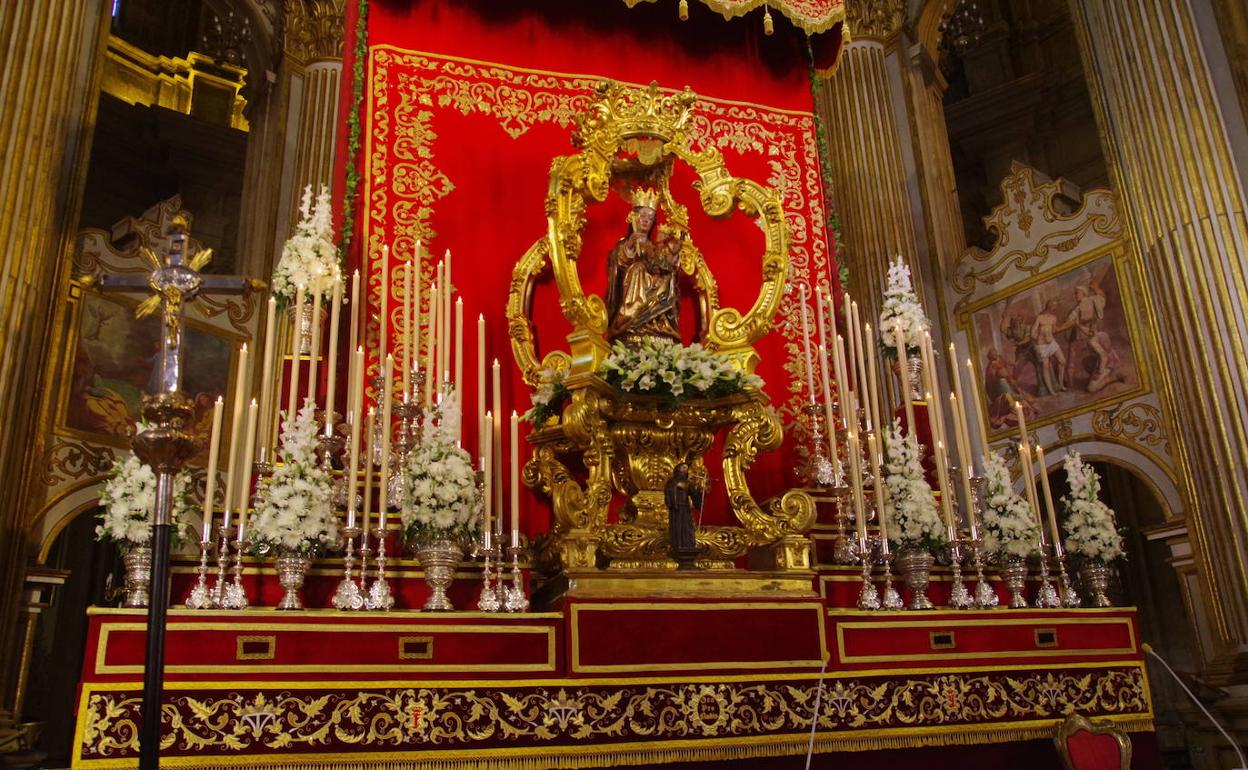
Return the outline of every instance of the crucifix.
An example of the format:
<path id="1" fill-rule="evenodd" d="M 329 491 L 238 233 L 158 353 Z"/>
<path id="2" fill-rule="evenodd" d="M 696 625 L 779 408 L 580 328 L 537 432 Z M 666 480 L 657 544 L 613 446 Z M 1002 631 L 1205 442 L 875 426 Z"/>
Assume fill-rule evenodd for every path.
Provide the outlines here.
<path id="1" fill-rule="evenodd" d="M 144 275 L 105 275 L 83 283 L 97 285 L 101 291 L 132 292 L 149 290 L 152 294 L 135 309 L 138 318 L 161 312 L 161 352 L 157 362 L 159 391 L 145 395 L 140 409 L 147 426 L 133 440 L 134 453 L 157 474 L 156 505 L 153 519 L 151 584 L 149 594 L 139 770 L 158 770 L 166 620 L 168 601 L 169 546 L 174 477 L 196 450 L 196 437 L 192 434 L 193 402 L 182 390 L 182 369 L 183 313 L 186 305 L 202 293 L 239 294 L 264 286 L 241 276 L 204 276 L 199 272 L 211 259 L 211 249 L 200 250 L 188 258 L 187 217 L 180 211 L 171 221 L 167 249 L 162 257 L 146 246 L 138 247 L 151 271 Z"/>

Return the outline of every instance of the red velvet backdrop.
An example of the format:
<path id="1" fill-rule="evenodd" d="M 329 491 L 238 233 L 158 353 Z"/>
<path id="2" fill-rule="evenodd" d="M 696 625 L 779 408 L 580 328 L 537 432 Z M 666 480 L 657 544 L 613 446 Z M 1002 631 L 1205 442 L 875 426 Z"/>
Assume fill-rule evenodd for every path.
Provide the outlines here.
<path id="1" fill-rule="evenodd" d="M 434 253 L 420 264 L 426 288 L 438 258 L 449 248 L 454 254 L 454 286 L 463 297 L 467 331 L 464 358 L 465 447 L 476 453 L 476 317 L 487 316 L 487 356 L 503 363 L 504 411 L 525 411 L 530 394 L 512 360 L 503 311 L 514 263 L 545 231 L 544 203 L 551 158 L 576 152 L 570 141 L 572 116 L 586 107 L 592 87 L 602 78 L 674 89 L 690 86 L 701 97 L 695 125 L 696 141 L 719 147 L 731 172 L 781 189 L 791 228 L 793 277 L 774 332 L 758 344 L 765 390 L 786 420 L 785 448 L 760 458 L 750 479 L 760 499 L 802 482 L 796 473 L 806 456 L 799 444 L 806 431 L 794 421 L 804 397 L 799 284 L 823 287 L 836 280 L 817 155 L 805 36 L 777 15 L 775 35 L 764 37 L 758 17 L 727 21 L 695 1 L 688 22 L 678 22 L 673 4 L 643 4 L 631 9 L 619 1 L 550 0 L 527 4 L 464 0 L 370 0 L 369 5 L 355 255 L 369 281 L 364 313 L 372 373 L 377 367 L 382 247 L 391 247 L 390 327 L 402 324 L 403 270 L 418 238 Z M 761 274 L 762 231 L 743 214 L 717 222 L 702 214 L 687 168 L 673 176 L 672 194 L 691 210 L 691 234 L 719 281 L 722 305 L 746 309 L 754 302 Z M 624 232 L 628 204 L 615 196 L 590 209 L 579 266 L 586 292 L 603 291 L 606 252 Z M 560 312 L 552 281 L 536 292 L 534 318 L 541 353 L 562 347 L 570 329 Z M 532 535 L 548 528 L 547 504 L 526 493 L 521 507 L 525 530 Z M 706 523 L 729 519 L 722 483 L 707 500 Z"/>

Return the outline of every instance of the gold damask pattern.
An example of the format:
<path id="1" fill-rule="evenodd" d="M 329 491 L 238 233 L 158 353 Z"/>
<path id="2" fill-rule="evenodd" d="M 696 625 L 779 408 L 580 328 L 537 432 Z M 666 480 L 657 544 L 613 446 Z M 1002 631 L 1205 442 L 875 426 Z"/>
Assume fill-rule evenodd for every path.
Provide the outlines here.
<path id="1" fill-rule="evenodd" d="M 1133 664 L 1086 669 L 928 673 L 882 677 L 843 677 L 820 685 L 814 680 L 747 681 L 549 686 L 415 687 L 312 690 L 238 687 L 217 691 L 168 693 L 164 707 L 166 725 L 161 747 L 166 757 L 193 756 L 199 761 L 250 755 L 258 760 L 282 753 L 489 749 L 539 747 L 550 749 L 596 741 L 624 744 L 664 741 L 677 748 L 681 741 L 717 738 L 760 739 L 807 733 L 818 701 L 821 733 L 872 730 L 898 740 L 937 727 L 1008 725 L 1059 718 L 1070 713 L 1151 720 L 1151 710 L 1141 668 Z M 85 690 L 80 711 L 79 760 L 131 757 L 136 755 L 139 695 L 136 690 Z"/>
<path id="2" fill-rule="evenodd" d="M 1164 426 L 1163 417 L 1159 408 L 1153 404 L 1137 402 L 1107 409 L 1098 410 L 1092 416 L 1092 427 L 1094 432 L 1100 436 L 1115 438 L 1152 447 L 1159 447 L 1169 454 L 1170 447 Z"/>

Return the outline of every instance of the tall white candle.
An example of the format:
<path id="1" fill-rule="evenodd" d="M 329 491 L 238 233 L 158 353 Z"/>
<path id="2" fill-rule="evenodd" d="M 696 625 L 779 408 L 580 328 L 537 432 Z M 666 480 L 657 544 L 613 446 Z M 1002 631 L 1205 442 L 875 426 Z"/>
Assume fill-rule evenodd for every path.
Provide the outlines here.
<path id="1" fill-rule="evenodd" d="M 314 406 L 317 402 L 319 391 L 319 381 L 318 372 L 320 357 L 322 352 L 321 337 L 321 313 L 322 295 L 318 289 L 314 293 L 312 318 L 311 351 L 309 366 L 308 399 L 310 399 Z"/>
<path id="2" fill-rule="evenodd" d="M 887 526 L 885 520 L 886 510 L 884 492 L 885 485 L 882 470 L 882 459 L 879 446 L 879 440 L 876 433 L 868 433 L 868 452 L 873 482 L 873 494 L 877 523 L 882 543 L 887 543 Z M 883 545 L 884 551 L 887 554 L 887 546 Z"/>
<path id="3" fill-rule="evenodd" d="M 863 351 L 863 330 L 856 301 L 851 303 L 851 314 L 853 325 L 854 355 L 857 363 L 856 378 L 856 390 L 860 393 L 859 401 L 864 410 L 864 417 L 868 430 L 872 429 L 873 421 L 868 399 L 861 396 L 867 391 L 866 361 L 864 356 L 870 351 Z"/>
<path id="4" fill-rule="evenodd" d="M 880 406 L 881 396 L 878 388 L 877 369 L 879 357 L 873 329 L 870 323 L 864 325 L 865 335 L 864 352 L 865 356 L 864 363 L 867 372 L 866 393 L 865 401 L 875 429 L 881 431 L 885 429 Z"/>
<path id="5" fill-rule="evenodd" d="M 333 305 L 331 309 L 328 361 L 326 370 L 327 374 L 327 393 L 325 405 L 325 436 L 333 436 L 335 408 L 336 386 L 338 377 L 337 368 L 337 360 L 340 314 L 342 304 L 343 284 L 340 278 L 334 282 L 332 297 Z M 350 411 L 350 401 L 345 409 L 344 413 Z"/>
<path id="6" fill-rule="evenodd" d="M 911 388 L 908 377 L 909 362 L 904 333 L 899 325 L 895 329 L 894 343 L 900 368 L 900 391 L 903 402 L 907 420 L 906 435 L 917 435 L 911 393 Z"/>
<path id="7" fill-rule="evenodd" d="M 455 304 L 455 333 L 454 382 L 456 392 L 460 399 L 461 409 L 463 402 L 463 332 L 464 328 L 463 307 L 463 297 L 457 297 Z"/>
<path id="8" fill-rule="evenodd" d="M 484 315 L 479 313 L 477 328 L 477 388 L 476 409 L 478 421 L 477 451 L 479 456 L 484 456 L 488 429 L 484 421 L 484 416 L 487 412 L 486 397 L 486 360 L 485 356 L 486 340 L 486 329 Z"/>
<path id="9" fill-rule="evenodd" d="M 439 347 L 441 359 L 439 363 L 441 383 L 449 380 L 451 369 L 451 357 L 452 289 L 452 281 L 450 271 L 450 254 L 449 249 L 446 253 L 446 260 L 441 287 L 443 294 L 440 306 L 443 317 L 440 322 L 442 337 Z"/>
<path id="10" fill-rule="evenodd" d="M 271 414 L 275 407 L 274 400 L 274 391 L 275 381 L 272 373 L 274 360 L 278 358 L 276 347 L 275 331 L 277 311 L 275 297 L 270 296 L 266 308 L 266 323 L 263 341 L 263 362 L 261 382 L 261 424 L 262 446 L 267 457 L 267 449 L 272 443 L 271 438 L 268 434 L 271 423 Z"/>
<path id="11" fill-rule="evenodd" d="M 816 393 L 814 384 L 813 365 L 811 350 L 810 330 L 807 305 L 807 290 L 805 284 L 802 283 L 800 304 L 802 327 L 802 338 L 805 361 L 805 368 L 807 388 L 809 396 L 809 400 L 812 405 L 816 402 Z"/>
<path id="12" fill-rule="evenodd" d="M 373 480 L 373 459 L 375 452 L 375 442 L 376 412 L 375 407 L 370 406 L 367 413 L 367 419 L 365 427 L 365 437 L 368 441 L 367 449 L 364 453 L 362 484 L 363 488 L 363 518 L 362 529 L 364 533 L 362 542 L 366 543 L 371 522 Z"/>
<path id="13" fill-rule="evenodd" d="M 221 429 L 223 413 L 223 399 L 219 395 L 214 403 L 208 453 L 208 458 L 205 482 L 205 492 L 202 511 L 202 542 L 210 542 L 212 538 L 212 523 L 214 515 L 215 501 L 217 458 L 219 451 Z"/>
<path id="14" fill-rule="evenodd" d="M 846 365 L 844 339 L 842 335 L 837 334 L 835 342 L 834 359 L 838 400 L 841 417 L 841 427 L 847 429 L 852 423 L 850 411 L 849 388 Z"/>
<path id="15" fill-rule="evenodd" d="M 384 388 L 381 421 L 382 438 L 381 451 L 381 465 L 379 473 L 378 510 L 378 524 L 379 538 L 385 538 L 388 510 L 388 482 L 393 428 L 391 420 L 391 414 L 393 399 L 393 379 L 394 361 L 392 355 L 387 355 L 384 365 Z"/>
<path id="16" fill-rule="evenodd" d="M 517 413 L 513 410 L 511 416 L 510 450 L 511 454 L 510 459 L 511 547 L 516 548 L 519 544 L 519 431 Z"/>
<path id="17" fill-rule="evenodd" d="M 428 404 L 433 404 L 440 389 L 439 372 L 439 366 L 441 335 L 440 325 L 441 317 L 440 307 L 442 294 L 440 288 L 442 267 L 440 263 L 437 269 L 438 280 L 433 283 L 431 287 L 429 329 L 430 327 L 429 360 L 427 368 L 427 384 L 426 389 L 429 395 Z"/>
<path id="18" fill-rule="evenodd" d="M 964 431 L 960 421 L 955 420 L 955 437 L 961 468 L 959 473 L 967 519 L 967 523 L 972 536 L 972 540 L 976 539 L 978 529 L 974 509 L 974 501 L 971 483 L 971 478 L 973 473 L 969 447 L 969 440 Z M 949 399 L 952 412 L 958 415 L 961 405 L 956 393 L 950 393 Z M 955 367 L 954 374 L 958 373 Z"/>
<path id="19" fill-rule="evenodd" d="M 415 274 L 414 279 L 414 296 L 412 302 L 412 333 L 413 337 L 410 343 L 413 366 L 419 367 L 420 350 L 422 338 L 421 325 L 422 276 L 420 263 L 421 244 L 418 240 L 414 265 Z M 419 395 L 413 392 L 411 398 L 416 401 Z"/>
<path id="20" fill-rule="evenodd" d="M 418 257 L 414 254 L 405 271 L 404 288 L 404 308 L 403 317 L 404 331 L 402 384 L 405 400 L 410 400 L 412 363 L 414 334 L 413 302 L 414 284 L 413 280 Z"/>
<path id="21" fill-rule="evenodd" d="M 258 406 L 256 400 L 252 399 L 248 407 L 247 428 L 244 453 L 240 476 L 238 508 L 238 541 L 246 542 L 245 531 L 251 494 L 251 470 L 254 458 L 255 441 L 258 415 Z"/>
<path id="22" fill-rule="evenodd" d="M 383 245 L 382 252 L 380 299 L 380 323 L 378 360 L 383 362 L 390 351 L 388 346 L 390 329 L 389 306 L 390 287 L 389 282 L 389 245 Z"/>
<path id="23" fill-rule="evenodd" d="M 969 431 L 967 411 L 971 407 L 966 398 L 957 361 L 955 344 L 951 342 L 948 349 L 950 368 L 950 375 L 953 381 L 954 393 L 960 408 L 954 408 L 954 419 L 957 424 L 962 443 L 959 447 L 959 454 L 968 474 L 972 473 L 976 464 L 972 454 Z"/>
<path id="24" fill-rule="evenodd" d="M 223 525 L 228 528 L 235 499 L 234 495 L 243 451 L 244 431 L 244 404 L 246 400 L 248 349 L 247 343 L 243 343 L 240 349 L 236 374 L 235 387 L 230 434 L 230 446 L 226 476 L 226 490 Z"/>
<path id="25" fill-rule="evenodd" d="M 346 470 L 348 487 L 347 504 L 347 527 L 354 527 L 356 519 L 355 503 L 359 479 L 360 423 L 362 404 L 362 383 L 353 382 L 350 390 L 354 398 L 348 410 L 350 417 L 350 431 L 349 458 Z M 353 353 L 352 377 L 357 378 L 362 377 L 364 353 L 363 348 L 358 348 Z"/>
<path id="26" fill-rule="evenodd" d="M 483 473 L 484 484 L 483 495 L 483 521 L 482 528 L 485 548 L 489 548 L 492 544 L 493 490 L 493 481 L 492 477 L 493 463 L 491 441 L 491 437 L 493 418 L 491 412 L 487 411 L 483 418 L 483 428 L 481 432 L 484 442 L 481 446 L 481 466 Z"/>
<path id="27" fill-rule="evenodd" d="M 953 514 L 951 495 L 953 494 L 948 480 L 948 456 L 943 441 L 937 440 L 935 444 L 935 460 L 939 487 L 941 507 L 944 520 L 951 539 L 957 534 L 957 527 Z"/>
<path id="28" fill-rule="evenodd" d="M 504 492 L 502 455 L 503 449 L 502 431 L 503 421 L 503 410 L 501 396 L 501 370 L 499 360 L 495 358 L 492 364 L 492 398 L 491 405 L 493 413 L 498 416 L 492 423 L 493 436 L 491 442 L 493 457 L 494 491 L 494 509 L 497 515 L 495 527 L 501 539 L 503 512 L 503 496 Z"/>
<path id="29" fill-rule="evenodd" d="M 1039 526 L 1039 544 L 1041 548 L 1045 547 L 1047 538 L 1044 529 L 1043 514 L 1039 505 L 1035 488 L 1035 479 L 1032 465 L 1034 460 L 1030 444 L 1024 444 L 1019 447 L 1020 461 L 1022 465 L 1024 482 L 1026 486 L 1027 499 L 1032 509 L 1035 521 Z"/>
<path id="30" fill-rule="evenodd" d="M 1039 466 L 1040 479 L 1046 506 L 1055 556 L 1060 559 L 1064 558 L 1064 550 L 1049 480 L 1045 455 L 1043 447 L 1036 445 L 1035 451 Z"/>
<path id="31" fill-rule="evenodd" d="M 305 297 L 303 287 L 298 287 L 296 294 L 296 308 L 291 333 L 291 366 L 289 379 L 288 414 L 287 419 L 292 419 L 298 408 L 299 385 L 301 361 L 300 346 L 300 329 Z"/>
<path id="32" fill-rule="evenodd" d="M 838 456 L 839 451 L 830 387 L 828 368 L 828 357 L 826 347 L 822 343 L 818 349 L 818 354 L 822 384 L 822 394 L 825 428 L 828 434 L 829 458 L 835 468 L 841 464 Z"/>
<path id="33" fill-rule="evenodd" d="M 360 346 L 358 335 L 359 313 L 359 269 L 352 273 L 352 285 L 350 299 L 350 325 L 348 350 L 354 351 Z M 356 377 L 350 377 L 348 388 L 348 403 L 354 403 L 355 398 L 354 389 L 356 385 Z M 348 419 L 353 419 L 348 410 Z"/>
<path id="34" fill-rule="evenodd" d="M 860 544 L 866 542 L 866 520 L 864 508 L 864 500 L 862 492 L 863 482 L 861 471 L 861 451 L 856 428 L 850 430 L 847 439 L 847 452 L 849 458 L 853 491 L 852 503 L 855 516 L 856 529 Z"/>

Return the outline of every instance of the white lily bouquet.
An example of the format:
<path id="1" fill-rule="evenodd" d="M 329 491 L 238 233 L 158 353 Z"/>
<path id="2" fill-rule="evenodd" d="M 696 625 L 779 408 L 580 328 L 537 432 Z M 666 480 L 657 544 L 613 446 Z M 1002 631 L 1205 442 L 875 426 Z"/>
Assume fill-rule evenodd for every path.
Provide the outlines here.
<path id="1" fill-rule="evenodd" d="M 331 201 L 328 187 L 322 186 L 313 203 L 312 190 L 310 184 L 304 191 L 300 208 L 302 218 L 296 226 L 295 232 L 285 243 L 272 277 L 272 293 L 283 307 L 294 302 L 298 287 L 303 287 L 310 297 L 320 294 L 325 301 L 332 295 L 335 282 L 341 278 L 341 269 L 333 235 Z"/>
<path id="2" fill-rule="evenodd" d="M 891 358 L 896 358 L 895 340 L 898 328 L 902 332 L 908 353 L 919 350 L 923 333 L 930 328 L 930 323 L 913 288 L 910 270 L 899 254 L 889 268 L 887 285 L 879 321 L 879 346 L 884 356 Z"/>
<path id="3" fill-rule="evenodd" d="M 989 452 L 984 457 L 983 517 L 983 550 L 1002 560 L 1011 557 L 1025 558 L 1037 552 L 1040 534 L 1040 526 L 1029 503 L 1014 491 L 1009 472 L 1002 457 L 997 452 Z"/>
<path id="4" fill-rule="evenodd" d="M 416 547 L 441 539 L 464 541 L 471 538 L 480 525 L 481 495 L 470 455 L 457 444 L 460 434 L 460 410 L 457 393 L 452 391 L 447 393 L 440 404 L 426 415 L 421 442 L 411 453 L 403 472 L 403 495 L 401 501 L 400 518 L 408 541 Z"/>
<path id="5" fill-rule="evenodd" d="M 116 460 L 99 498 L 102 511 L 99 515 L 100 522 L 95 531 L 97 541 L 112 541 L 123 551 L 149 544 L 152 535 L 156 496 L 157 477 L 155 472 L 131 452 L 123 458 Z M 190 515 L 192 504 L 190 492 L 191 478 L 189 471 L 183 470 L 174 476 L 171 537 L 171 543 L 175 548 L 180 545 L 191 528 Z"/>
<path id="6" fill-rule="evenodd" d="M 1122 534 L 1117 529 L 1113 512 L 1099 497 L 1099 476 L 1090 464 L 1083 462 L 1080 454 L 1072 450 L 1067 453 L 1064 461 L 1070 492 L 1061 499 L 1066 516 L 1063 526 L 1067 551 L 1099 565 L 1104 565 L 1124 555 Z"/>
<path id="7" fill-rule="evenodd" d="M 325 550 L 335 548 L 338 542 L 338 521 L 332 506 L 332 476 L 316 462 L 317 428 L 314 403 L 308 398 L 293 420 L 289 415 L 282 425 L 281 447 L 278 452 L 281 462 L 258 495 L 250 525 L 253 548 L 258 553 L 275 552 L 282 555 L 314 558 Z"/>
<path id="8" fill-rule="evenodd" d="M 932 490 L 926 479 L 921 463 L 920 448 L 916 437 L 912 435 L 901 436 L 900 421 L 895 421 L 885 435 L 886 461 L 884 469 L 888 503 L 886 510 L 889 538 L 895 547 L 923 550 L 934 553 L 946 543 L 947 539 L 944 523 L 939 515 Z"/>
<path id="9" fill-rule="evenodd" d="M 538 373 L 540 383 L 531 395 L 532 406 L 519 418 L 537 427 L 543 426 L 551 417 L 560 415 L 563 404 L 571 397 L 571 393 L 564 384 L 565 371 L 548 368 L 543 368 Z"/>
<path id="10" fill-rule="evenodd" d="M 647 338 L 634 348 L 617 341 L 602 365 L 599 373 L 610 384 L 622 392 L 662 396 L 667 398 L 672 405 L 689 398 L 719 398 L 739 394 L 748 389 L 761 389 L 764 383 L 761 377 L 741 371 L 728 356 L 707 350 L 697 343 L 688 346 L 663 338 Z"/>

